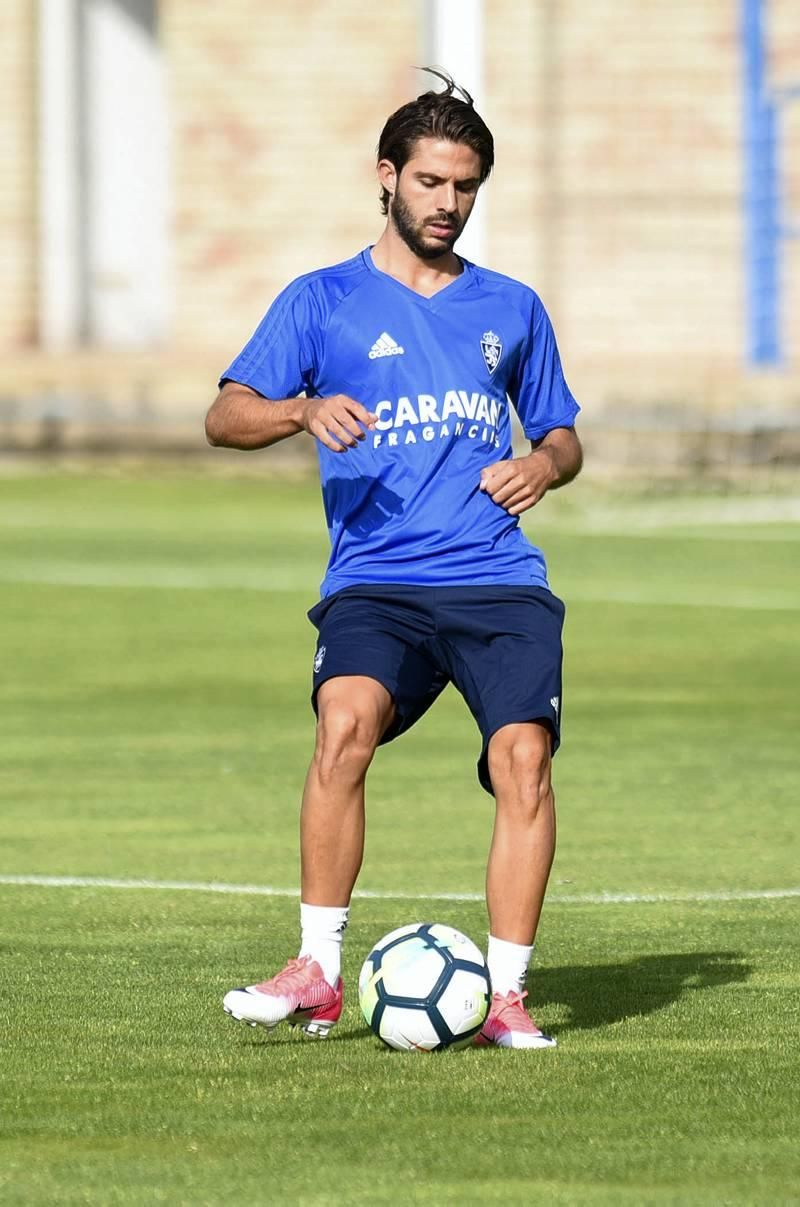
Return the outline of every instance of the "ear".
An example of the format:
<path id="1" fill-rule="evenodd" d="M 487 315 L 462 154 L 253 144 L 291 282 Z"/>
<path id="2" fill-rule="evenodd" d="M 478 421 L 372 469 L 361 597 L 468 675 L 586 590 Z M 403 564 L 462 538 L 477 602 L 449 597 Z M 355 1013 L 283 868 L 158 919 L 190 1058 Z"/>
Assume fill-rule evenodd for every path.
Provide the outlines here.
<path id="1" fill-rule="evenodd" d="M 393 163 L 387 159 L 381 159 L 377 166 L 377 173 L 380 184 L 384 188 L 393 196 L 396 191 L 397 181 L 397 172 Z"/>

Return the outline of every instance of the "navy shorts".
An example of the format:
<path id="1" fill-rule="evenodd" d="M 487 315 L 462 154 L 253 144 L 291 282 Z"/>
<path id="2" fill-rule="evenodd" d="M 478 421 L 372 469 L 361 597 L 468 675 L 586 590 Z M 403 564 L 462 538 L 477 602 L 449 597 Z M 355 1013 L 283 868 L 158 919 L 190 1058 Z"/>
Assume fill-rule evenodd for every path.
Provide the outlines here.
<path id="1" fill-rule="evenodd" d="M 427 710 L 450 681 L 466 700 L 480 730 L 483 742 L 477 773 L 483 788 L 492 793 L 487 756 L 489 740 L 496 731 L 510 723 L 541 722 L 551 729 L 553 753 L 560 743 L 563 603 L 546 588 L 519 586 L 418 587 L 387 585 L 347 587 L 320 601 L 307 615 L 319 632 L 314 665 L 312 705 L 317 712 L 316 694 L 324 681 L 341 676 L 367 676 L 380 682 L 394 699 L 396 717 L 381 740 L 386 743 L 411 727 Z"/>

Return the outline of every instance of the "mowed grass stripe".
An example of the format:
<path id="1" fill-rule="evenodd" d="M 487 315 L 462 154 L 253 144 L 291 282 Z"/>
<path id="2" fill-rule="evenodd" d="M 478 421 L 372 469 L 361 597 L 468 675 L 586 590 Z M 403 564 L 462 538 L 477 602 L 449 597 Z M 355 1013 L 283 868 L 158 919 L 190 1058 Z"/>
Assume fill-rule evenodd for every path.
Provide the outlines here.
<path id="1" fill-rule="evenodd" d="M 296 899 L 300 894 L 298 889 L 276 886 L 184 881 L 36 875 L 0 875 L 0 885 L 52 887 L 203 892 L 229 895 L 262 896 Z M 609 891 L 600 893 L 548 895 L 547 905 L 594 905 L 680 903 L 735 902 L 800 898 L 800 887 L 756 890 L 726 890 L 699 892 L 639 893 Z M 385 900 L 461 902 L 480 902 L 485 899 L 482 893 L 456 892 L 423 892 L 413 893 L 391 890 L 356 890 L 353 896 L 366 900 Z"/>
<path id="2" fill-rule="evenodd" d="M 606 503 L 578 483 L 535 509 L 525 526 L 547 553 L 555 591 L 567 601 L 566 740 L 558 759 L 559 851 L 526 1001 L 559 1048 L 537 1056 L 488 1049 L 418 1058 L 382 1049 L 359 1015 L 357 987 L 361 961 L 379 936 L 423 912 L 481 939 L 487 928 L 482 894 L 425 899 L 424 889 L 481 888 L 493 806 L 475 782 L 476 729 L 452 690 L 402 742 L 384 748 L 371 771 L 364 889 L 407 892 L 357 903 L 344 950 L 345 1008 L 340 1024 L 323 1045 L 283 1027 L 268 1037 L 232 1023 L 220 1009 L 224 992 L 274 971 L 297 946 L 297 870 L 297 806 L 313 733 L 307 693 L 314 634 L 304 615 L 324 570 L 326 543 L 318 483 L 277 483 L 266 470 L 261 481 L 56 478 L 0 481 L 0 512 L 34 513 L 40 525 L 0 531 L 0 573 L 67 570 L 121 582 L 148 574 L 198 583 L 196 590 L 75 589 L 71 583 L 5 586 L 6 673 L 3 679 L 2 871 L 63 879 L 203 885 L 187 891 L 5 885 L 2 894 L 5 1137 L 0 1188 L 4 1204 L 279 1201 L 321 1207 L 350 1203 L 529 1204 L 538 1195 L 558 1203 L 756 1204 L 800 1199 L 796 1088 L 800 1080 L 796 723 L 798 610 L 749 606 L 800 600 L 797 525 L 755 524 L 754 500 L 738 498 L 742 527 L 647 537 L 640 528 L 667 508 L 699 517 L 696 499 L 616 501 L 614 538 L 592 531 Z M 287 896 L 237 892 L 274 886 Z"/>
<path id="3" fill-rule="evenodd" d="M 316 592 L 316 583 L 304 572 L 281 566 L 265 571 L 247 571 L 238 566 L 230 571 L 157 566 L 136 568 L 64 563 L 40 564 L 16 564 L 7 561 L 0 569 L 0 582 L 7 584 L 96 589 L 231 591 L 249 591 L 269 593 L 308 592 L 310 598 Z M 722 595 L 694 595 L 685 591 L 664 591 L 660 586 L 654 591 L 625 589 L 603 592 L 581 590 L 573 587 L 568 592 L 570 603 L 615 604 L 635 606 L 794 612 L 800 610 L 800 597 L 783 591 L 766 592 L 744 589 Z"/>

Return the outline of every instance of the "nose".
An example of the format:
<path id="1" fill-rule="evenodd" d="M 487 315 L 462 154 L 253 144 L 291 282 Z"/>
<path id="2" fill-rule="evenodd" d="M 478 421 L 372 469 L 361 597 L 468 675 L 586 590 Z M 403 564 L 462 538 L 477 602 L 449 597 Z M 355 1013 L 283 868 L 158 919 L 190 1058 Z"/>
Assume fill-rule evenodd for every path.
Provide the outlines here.
<path id="1" fill-rule="evenodd" d="M 439 210 L 448 214 L 454 214 L 457 210 L 456 190 L 453 183 L 450 182 L 442 184 L 437 192 L 437 205 Z"/>

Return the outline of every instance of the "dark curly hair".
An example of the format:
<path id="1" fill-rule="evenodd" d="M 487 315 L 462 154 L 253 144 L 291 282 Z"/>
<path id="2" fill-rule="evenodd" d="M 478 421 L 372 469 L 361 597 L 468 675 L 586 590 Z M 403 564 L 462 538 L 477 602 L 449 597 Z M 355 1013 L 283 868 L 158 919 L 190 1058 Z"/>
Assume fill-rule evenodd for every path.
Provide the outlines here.
<path id="1" fill-rule="evenodd" d="M 399 173 L 412 156 L 415 143 L 422 138 L 429 137 L 467 145 L 476 152 L 481 162 L 480 184 L 488 178 L 494 162 L 494 141 L 490 130 L 474 108 L 473 98 L 465 89 L 457 85 L 450 76 L 433 68 L 421 68 L 445 82 L 445 89 L 440 91 L 428 91 L 402 106 L 388 118 L 381 133 L 377 150 L 378 161 L 385 159 L 390 161 Z M 387 214 L 390 194 L 385 188 L 381 188 L 380 202 L 382 214 Z"/>

